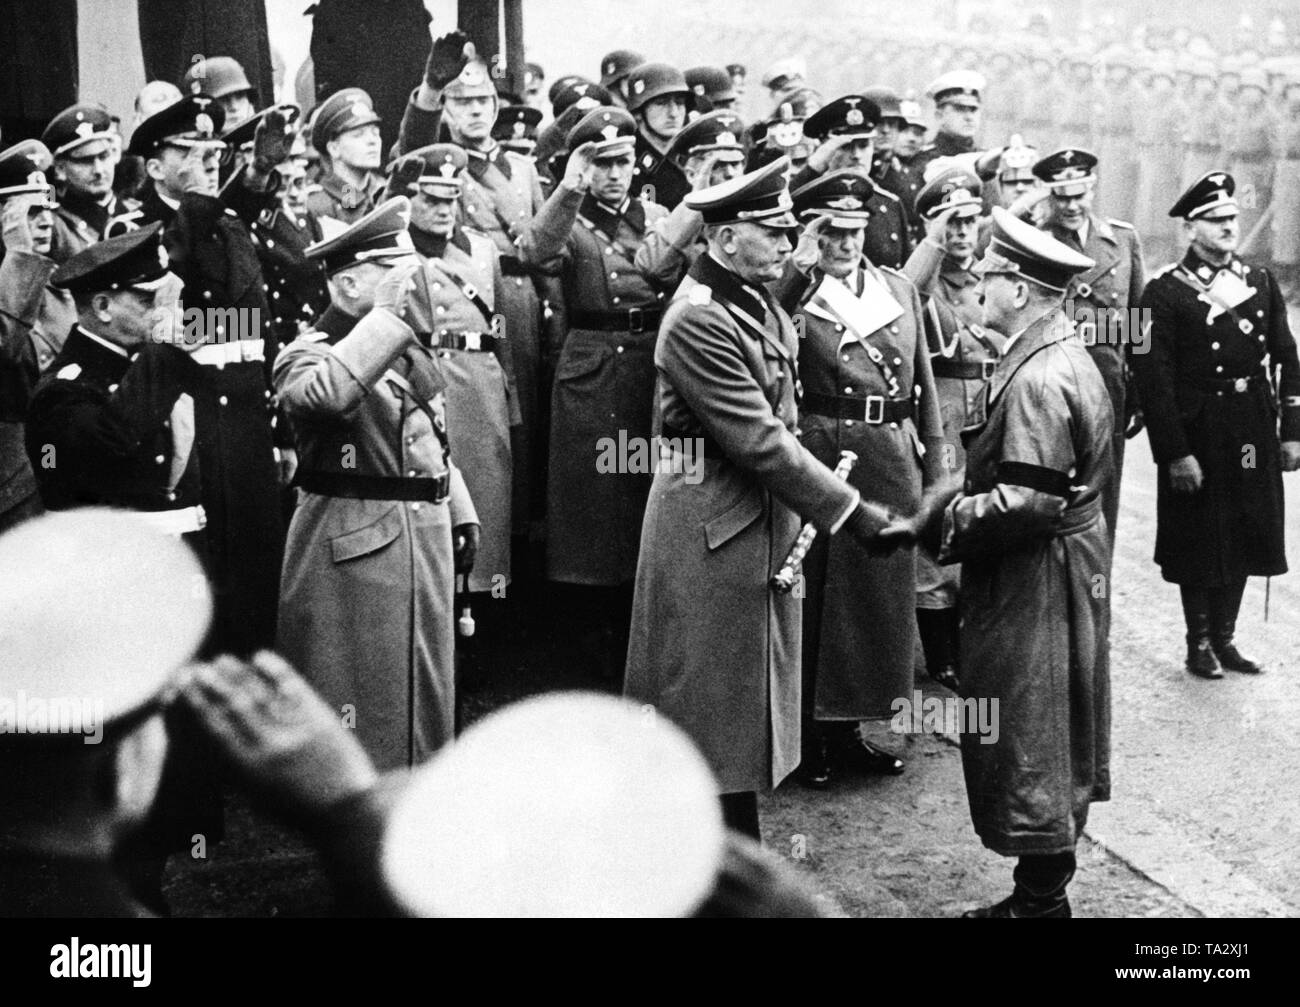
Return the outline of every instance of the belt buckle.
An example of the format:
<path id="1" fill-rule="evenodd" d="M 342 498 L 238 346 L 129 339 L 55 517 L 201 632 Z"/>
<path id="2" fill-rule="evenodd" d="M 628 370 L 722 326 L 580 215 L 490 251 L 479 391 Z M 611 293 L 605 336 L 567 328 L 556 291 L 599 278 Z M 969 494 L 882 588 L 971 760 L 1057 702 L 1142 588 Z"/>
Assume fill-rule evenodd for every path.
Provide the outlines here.
<path id="1" fill-rule="evenodd" d="M 997 360 L 991 359 L 980 360 L 980 366 L 982 379 L 986 381 L 991 379 L 995 371 L 997 364 Z"/>
<path id="2" fill-rule="evenodd" d="M 877 395 L 868 395 L 865 401 L 865 405 L 864 422 L 869 424 L 878 425 L 884 422 L 884 410 L 885 400 L 883 396 Z"/>
<path id="3" fill-rule="evenodd" d="M 464 344 L 464 349 L 468 351 L 480 351 L 482 348 L 481 342 L 483 337 L 480 333 L 472 332 L 467 332 L 463 334 Z"/>
<path id="4" fill-rule="evenodd" d="M 1248 386 L 1248 379 L 1244 377 L 1240 377 L 1234 380 L 1233 390 L 1238 393 L 1242 393 L 1246 391 Z"/>
<path id="5" fill-rule="evenodd" d="M 638 307 L 634 307 L 628 310 L 628 331 L 635 333 L 640 333 L 644 331 L 644 313 L 642 308 Z"/>

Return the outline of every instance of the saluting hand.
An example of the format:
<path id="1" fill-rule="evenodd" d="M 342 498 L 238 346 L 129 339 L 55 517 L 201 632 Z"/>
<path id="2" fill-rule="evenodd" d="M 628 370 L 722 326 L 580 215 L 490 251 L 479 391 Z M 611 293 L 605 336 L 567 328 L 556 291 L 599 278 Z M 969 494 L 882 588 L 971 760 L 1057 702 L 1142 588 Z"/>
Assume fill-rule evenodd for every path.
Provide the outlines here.
<path id="1" fill-rule="evenodd" d="M 416 258 L 394 265 L 376 287 L 373 307 L 385 309 L 400 318 L 404 318 L 407 300 L 414 287 L 415 276 L 423 266 Z"/>
<path id="2" fill-rule="evenodd" d="M 215 196 L 217 187 L 216 171 L 208 166 L 209 150 L 199 143 L 188 148 L 184 158 L 178 170 L 178 179 L 184 192 Z"/>
<path id="3" fill-rule="evenodd" d="M 469 60 L 470 56 L 474 51 L 468 35 L 458 29 L 438 38 L 432 43 L 425 71 L 425 80 L 430 87 L 439 91 L 458 76 Z M 468 45 L 469 53 L 465 52 Z"/>
<path id="4" fill-rule="evenodd" d="M 1190 494 L 1199 491 L 1203 483 L 1203 471 L 1194 455 L 1189 455 L 1169 463 L 1169 475 L 1171 487 L 1176 493 Z"/>
<path id="5" fill-rule="evenodd" d="M 927 221 L 925 225 L 926 237 L 941 247 L 946 246 L 947 227 L 955 212 L 956 207 L 949 207 Z"/>
<path id="6" fill-rule="evenodd" d="M 291 147 L 290 129 L 291 113 L 284 108 L 275 108 L 269 111 L 255 130 L 253 166 L 255 172 L 260 175 L 267 175 L 276 166 L 287 160 Z"/>
<path id="7" fill-rule="evenodd" d="M 793 264 L 801 272 L 807 273 L 818 263 L 821 254 L 819 240 L 822 233 L 828 225 L 830 218 L 826 216 L 817 216 L 804 229 L 800 235 L 797 245 L 792 255 Z"/>
<path id="8" fill-rule="evenodd" d="M 21 194 L 10 199 L 5 203 L 0 219 L 0 234 L 2 234 L 4 248 L 16 251 L 30 252 L 33 248 L 33 241 L 29 221 L 29 208 L 38 198 L 31 194 Z"/>
<path id="9" fill-rule="evenodd" d="M 840 150 L 850 145 L 861 137 L 851 134 L 834 134 L 814 150 L 807 162 L 808 167 L 819 174 L 824 173 L 829 167 L 833 155 Z"/>
<path id="10" fill-rule="evenodd" d="M 1300 471 L 1300 441 L 1283 441 L 1281 444 L 1282 470 L 1286 472 Z"/>
<path id="11" fill-rule="evenodd" d="M 594 165 L 593 153 L 595 149 L 594 142 L 588 142 L 581 145 L 570 153 L 566 166 L 563 182 L 566 188 L 577 191 L 586 192 L 592 184 Z"/>

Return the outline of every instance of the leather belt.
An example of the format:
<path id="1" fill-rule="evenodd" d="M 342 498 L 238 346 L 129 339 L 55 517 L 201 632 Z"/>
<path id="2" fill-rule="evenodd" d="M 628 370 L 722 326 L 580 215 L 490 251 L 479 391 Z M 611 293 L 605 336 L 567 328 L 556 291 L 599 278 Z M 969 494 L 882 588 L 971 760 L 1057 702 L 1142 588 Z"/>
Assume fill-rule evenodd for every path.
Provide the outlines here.
<path id="1" fill-rule="evenodd" d="M 260 339 L 255 340 L 236 340 L 220 343 L 205 344 L 192 351 L 190 355 L 199 364 L 223 368 L 229 364 L 265 360 L 264 342 Z"/>
<path id="2" fill-rule="evenodd" d="M 498 337 L 485 333 L 465 331 L 456 332 L 450 331 L 443 331 L 431 335 L 430 349 L 453 349 L 474 352 L 494 352 L 498 342 Z"/>
<path id="3" fill-rule="evenodd" d="M 1192 384 L 1200 390 L 1214 392 L 1221 395 L 1227 393 L 1244 393 L 1248 391 L 1262 379 L 1260 374 L 1229 379 L 1193 379 Z"/>
<path id="4" fill-rule="evenodd" d="M 878 425 L 888 422 L 899 422 L 913 416 L 913 404 L 911 399 L 889 399 L 879 395 L 859 397 L 820 394 L 808 392 L 804 396 L 800 407 L 807 412 L 839 419 L 857 420 L 872 425 Z"/>
<path id="5" fill-rule="evenodd" d="M 663 312 L 661 306 L 654 305 L 623 310 L 599 311 L 569 310 L 568 320 L 571 328 L 605 331 L 622 331 L 636 333 L 657 330 Z"/>
<path id="6" fill-rule="evenodd" d="M 500 269 L 503 276 L 508 276 L 513 277 L 530 275 L 527 269 L 519 258 L 513 255 L 501 255 L 498 260 Z"/>
<path id="7" fill-rule="evenodd" d="M 935 377 L 954 378 L 966 380 L 988 380 L 994 372 L 998 361 L 993 359 L 973 360 L 958 360 L 941 357 L 933 357 L 931 361 L 932 371 Z"/>
<path id="8" fill-rule="evenodd" d="M 195 505 L 190 507 L 159 511 L 138 511 L 138 516 L 146 523 L 160 533 L 177 536 L 201 530 L 206 526 L 206 513 L 202 505 Z"/>
<path id="9" fill-rule="evenodd" d="M 449 475 L 445 473 L 437 477 L 428 478 L 375 476 L 318 471 L 300 471 L 295 481 L 297 486 L 307 492 L 334 497 L 375 500 L 444 502 L 449 494 Z"/>

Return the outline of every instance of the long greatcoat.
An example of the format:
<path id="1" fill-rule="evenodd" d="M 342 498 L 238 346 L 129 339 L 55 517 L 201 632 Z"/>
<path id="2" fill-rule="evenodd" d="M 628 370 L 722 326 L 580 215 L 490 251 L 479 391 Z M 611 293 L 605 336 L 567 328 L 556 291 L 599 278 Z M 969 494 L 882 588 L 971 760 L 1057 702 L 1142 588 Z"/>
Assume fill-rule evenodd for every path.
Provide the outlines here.
<path id="1" fill-rule="evenodd" d="M 632 331 L 630 321 L 619 330 L 582 325 L 580 312 L 616 313 L 644 307 L 659 311 L 662 295 L 633 261 L 653 224 L 668 214 L 661 206 L 630 198 L 621 212 L 614 212 L 593 198 L 561 186 L 546 202 L 520 244 L 525 261 L 541 271 L 561 278 L 570 326 L 559 356 L 552 394 L 548 497 L 547 577 L 566 583 L 613 586 L 630 582 L 635 575 L 643 515 L 652 477 L 648 467 L 634 472 L 630 450 L 627 471 L 608 471 L 607 459 L 625 443 L 650 442 L 654 410 L 656 324 L 653 319 Z"/>
<path id="2" fill-rule="evenodd" d="M 274 376 L 281 402 L 293 420 L 300 460 L 299 477 L 312 472 L 361 476 L 434 478 L 449 473 L 450 498 L 443 502 L 341 498 L 303 490 L 290 526 L 282 579 L 278 647 L 338 712 L 352 712 L 358 737 L 379 769 L 416 765 L 452 739 L 454 723 L 453 527 L 478 522 L 463 479 L 444 449 L 443 381 L 432 355 L 417 344 L 409 327 L 380 308 L 359 321 L 332 307 L 322 315 L 317 329 L 292 343 L 276 358 Z"/>
<path id="3" fill-rule="evenodd" d="M 815 270 L 810 278 L 795 275 L 782 304 L 803 318 L 798 361 L 804 393 L 800 416 L 801 442 L 824 464 L 834 469 L 843 450 L 853 451 L 859 459 L 848 480 L 867 497 L 903 515 L 916 512 L 924 485 L 940 473 L 942 430 L 917 291 L 904 275 L 863 262 L 862 271 L 841 282 Z M 861 720 L 892 716 L 894 699 L 911 695 L 917 628 L 915 613 L 915 549 L 901 549 L 887 556 L 870 556 L 858 541 L 844 535 L 818 538 L 804 563 L 803 654 L 806 682 L 815 680 L 814 717 L 826 720 Z M 820 399 L 845 395 L 913 403 L 913 417 L 870 425 L 861 418 L 833 418 Z M 859 283 L 865 278 L 876 289 L 883 288 L 903 310 L 901 316 L 871 331 L 862 331 Z M 879 354 L 880 364 L 873 362 L 868 348 Z"/>
<path id="4" fill-rule="evenodd" d="M 1159 466 L 1155 558 L 1166 581 L 1196 587 L 1219 587 L 1248 577 L 1277 575 L 1287 571 L 1284 543 L 1284 507 L 1279 442 L 1279 417 L 1265 373 L 1265 355 L 1281 372 L 1281 440 L 1300 440 L 1300 367 L 1282 296 L 1269 272 L 1234 258 L 1228 268 L 1256 292 L 1234 309 L 1237 319 L 1221 312 L 1207 325 L 1210 304 L 1178 278 L 1173 267 L 1152 278 L 1141 301 L 1151 320 L 1150 353 L 1133 357 L 1134 375 L 1140 387 L 1153 456 Z M 1169 488 L 1168 463 L 1193 454 L 1202 468 L 1205 483 L 1195 494 L 1176 494 Z M 1210 284 L 1217 271 L 1189 249 L 1178 268 L 1186 270 L 1194 283 Z"/>
<path id="5" fill-rule="evenodd" d="M 772 592 L 767 582 L 782 564 L 804 518 L 815 522 L 824 535 L 847 514 L 859 494 L 816 460 L 796 438 L 795 337 L 789 317 L 763 293 L 705 253 L 693 264 L 665 315 L 655 355 L 663 435 L 704 439 L 704 455 L 663 465 L 656 471 L 646 511 L 637 571 L 625 690 L 682 726 L 705 753 L 723 793 L 774 788 L 800 761 L 800 683 L 801 601 Z"/>
<path id="6" fill-rule="evenodd" d="M 1098 488 L 1109 478 L 1111 425 L 1109 399 L 1099 374 L 1068 320 L 1058 311 L 1032 324 L 1008 348 L 986 390 L 987 420 L 970 431 L 965 492 L 947 509 L 940 559 L 962 561 L 961 698 L 986 702 L 999 730 L 992 744 L 969 723 L 961 738 L 964 772 L 973 824 L 985 846 L 1006 856 L 1071 852 L 1086 822 L 1090 802 L 1109 799 L 1109 608 L 1104 580 L 1109 564 L 1109 546 Z"/>
<path id="7" fill-rule="evenodd" d="M 509 343 L 502 328 L 493 329 L 492 312 L 502 284 L 496 246 L 486 237 L 457 229 L 438 256 L 424 257 L 433 332 L 492 334 L 497 341 L 491 352 L 440 345 L 436 355 L 447 384 L 445 393 L 449 441 L 481 523 L 480 544 L 468 588 L 470 592 L 485 592 L 511 583 L 512 477 L 511 433 L 520 421 Z M 462 284 L 469 284 L 488 312 L 487 316 L 465 293 Z"/>

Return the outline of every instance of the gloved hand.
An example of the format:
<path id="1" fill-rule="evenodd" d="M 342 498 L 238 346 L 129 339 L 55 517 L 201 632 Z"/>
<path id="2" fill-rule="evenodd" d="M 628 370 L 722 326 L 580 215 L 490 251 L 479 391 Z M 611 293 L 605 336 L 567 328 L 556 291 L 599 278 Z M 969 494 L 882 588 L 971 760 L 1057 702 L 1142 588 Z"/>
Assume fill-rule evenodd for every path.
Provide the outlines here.
<path id="1" fill-rule="evenodd" d="M 436 39 L 432 44 L 425 68 L 425 81 L 431 88 L 440 91 L 460 74 L 474 52 L 473 44 L 465 33 L 457 29 Z M 469 45 L 469 52 L 464 51 Z"/>
<path id="2" fill-rule="evenodd" d="M 897 518 L 890 510 L 876 503 L 865 501 L 861 501 L 842 526 L 841 531 L 849 534 L 869 551 L 876 555 L 880 553 L 877 537 L 882 530 L 892 524 Z M 886 551 L 892 551 L 897 545 L 890 545 Z"/>
<path id="3" fill-rule="evenodd" d="M 423 156 L 412 154 L 400 158 L 393 167 L 384 195 L 384 200 L 390 199 L 396 196 L 406 196 L 412 199 L 416 194 L 419 180 L 425 169 Z"/>
<path id="4" fill-rule="evenodd" d="M 0 215 L 0 234 L 5 249 L 29 252 L 33 249 L 33 240 L 29 220 L 29 208 L 41 199 L 33 194 L 21 194 L 7 199 Z"/>
<path id="5" fill-rule="evenodd" d="M 459 575 L 468 575 L 473 569 L 480 541 L 480 526 L 475 523 L 467 523 L 456 526 L 453 530 L 454 572 Z"/>
<path id="6" fill-rule="evenodd" d="M 1282 441 L 1281 446 L 1281 464 L 1283 472 L 1291 472 L 1300 470 L 1300 441 Z"/>
<path id="7" fill-rule="evenodd" d="M 819 262 L 821 254 L 819 240 L 822 233 L 829 224 L 830 218 L 826 216 L 818 216 L 805 226 L 799 237 L 798 242 L 792 254 L 792 260 L 795 267 L 802 273 L 807 273 Z"/>
<path id="8" fill-rule="evenodd" d="M 270 171 L 289 157 L 292 141 L 289 126 L 291 119 L 291 113 L 285 109 L 276 107 L 269 111 L 258 125 L 255 132 L 253 164 L 254 171 L 260 175 L 268 175 Z"/>
<path id="9" fill-rule="evenodd" d="M 399 318 L 404 318 L 408 298 L 414 286 L 414 278 L 422 267 L 421 263 L 413 257 L 393 266 L 376 288 L 374 298 L 374 308 L 387 310 Z"/>
<path id="10" fill-rule="evenodd" d="M 568 189 L 584 192 L 588 190 L 592 182 L 593 166 L 593 154 L 595 147 L 594 142 L 588 142 L 581 145 L 569 154 L 562 183 Z"/>

